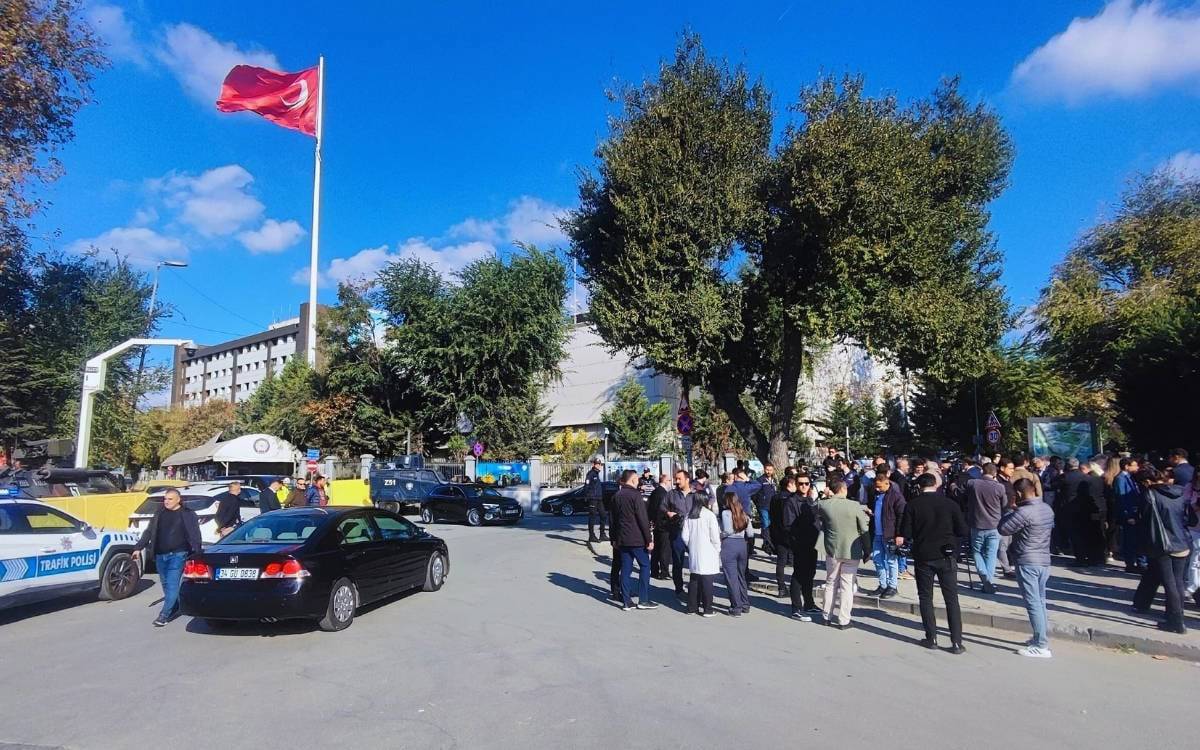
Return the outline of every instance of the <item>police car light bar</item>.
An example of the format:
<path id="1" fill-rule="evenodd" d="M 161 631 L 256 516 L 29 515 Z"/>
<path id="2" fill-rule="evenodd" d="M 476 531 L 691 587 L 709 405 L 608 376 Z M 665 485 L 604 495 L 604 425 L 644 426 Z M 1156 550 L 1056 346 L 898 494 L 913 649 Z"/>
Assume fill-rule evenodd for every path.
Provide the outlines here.
<path id="1" fill-rule="evenodd" d="M 20 493 L 20 489 L 16 487 L 0 487 L 0 497 L 19 497 Z"/>

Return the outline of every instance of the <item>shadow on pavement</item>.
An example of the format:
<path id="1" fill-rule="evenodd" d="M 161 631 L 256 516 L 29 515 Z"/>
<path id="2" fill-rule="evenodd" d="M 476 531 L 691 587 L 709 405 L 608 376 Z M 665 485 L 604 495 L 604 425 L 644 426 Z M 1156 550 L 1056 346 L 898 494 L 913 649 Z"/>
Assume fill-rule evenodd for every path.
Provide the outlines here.
<path id="1" fill-rule="evenodd" d="M 253 637 L 269 638 L 274 637 L 310 633 L 319 629 L 315 620 L 285 620 L 277 622 L 249 621 L 230 621 L 211 623 L 203 618 L 190 617 L 185 629 L 189 633 L 220 636 Z M 360 607 L 355 611 L 355 620 L 363 619 L 379 609 L 400 601 L 421 592 L 421 589 L 412 589 Z M 180 616 L 175 619 L 182 619 L 188 616 Z"/>
<path id="2" fill-rule="evenodd" d="M 155 581 L 143 577 L 138 582 L 133 593 L 124 599 L 116 601 L 99 600 L 98 590 L 86 591 L 65 595 L 44 601 L 21 605 L 0 611 L 0 626 L 89 604 L 126 605 L 141 604 L 141 602 L 132 602 L 133 597 L 155 586 Z M 155 602 L 151 602 L 145 606 L 151 607 L 162 603 L 160 598 Z"/>

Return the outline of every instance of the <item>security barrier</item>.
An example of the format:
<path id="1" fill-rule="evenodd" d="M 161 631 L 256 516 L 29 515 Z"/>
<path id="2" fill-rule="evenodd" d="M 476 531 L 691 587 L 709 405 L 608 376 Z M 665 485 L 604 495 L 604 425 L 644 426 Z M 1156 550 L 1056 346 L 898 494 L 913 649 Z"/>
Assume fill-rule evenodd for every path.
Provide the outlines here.
<path id="1" fill-rule="evenodd" d="M 148 495 L 143 492 L 85 495 L 71 497 L 51 497 L 39 498 L 44 502 L 83 520 L 97 529 L 126 530 L 129 526 L 129 517 Z"/>

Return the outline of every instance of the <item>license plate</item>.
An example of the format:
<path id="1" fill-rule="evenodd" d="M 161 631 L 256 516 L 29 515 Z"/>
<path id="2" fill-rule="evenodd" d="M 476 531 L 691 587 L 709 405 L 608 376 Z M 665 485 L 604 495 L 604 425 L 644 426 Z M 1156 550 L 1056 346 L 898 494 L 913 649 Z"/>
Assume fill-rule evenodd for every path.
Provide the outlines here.
<path id="1" fill-rule="evenodd" d="M 257 580 L 259 573 L 259 569 L 255 568 L 217 568 L 217 580 Z"/>
<path id="2" fill-rule="evenodd" d="M 512 509 L 514 510 L 507 510 L 503 511 L 503 515 L 508 516 L 515 516 L 519 514 L 518 510 Z"/>

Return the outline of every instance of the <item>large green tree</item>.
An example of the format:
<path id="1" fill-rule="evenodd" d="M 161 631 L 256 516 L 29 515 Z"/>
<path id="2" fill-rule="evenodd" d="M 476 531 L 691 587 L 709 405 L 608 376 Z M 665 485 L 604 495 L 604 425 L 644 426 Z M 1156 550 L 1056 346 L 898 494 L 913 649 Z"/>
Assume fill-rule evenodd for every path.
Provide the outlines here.
<path id="1" fill-rule="evenodd" d="M 544 411 L 538 400 L 545 386 L 558 375 L 567 335 L 567 321 L 562 308 L 566 293 L 566 273 L 561 260 L 532 246 L 523 246 L 506 258 L 488 257 L 469 264 L 455 280 L 443 279 L 431 266 L 409 258 L 391 264 L 380 272 L 371 301 L 383 313 L 393 374 L 411 399 L 414 422 L 433 445 L 442 442 L 461 425 L 506 453 L 520 454 L 542 449 L 549 439 Z"/>
<path id="2" fill-rule="evenodd" d="M 663 401 L 650 403 L 643 385 L 634 378 L 629 378 L 617 389 L 611 407 L 602 412 L 602 422 L 609 430 L 611 440 L 617 452 L 630 457 L 657 453 L 669 449 L 670 405 Z"/>
<path id="3" fill-rule="evenodd" d="M 758 457 L 785 464 L 806 348 L 832 340 L 852 340 L 905 369 L 945 372 L 974 368 L 1005 323 L 1007 307 L 998 284 L 998 254 L 987 228 L 987 205 L 1003 188 L 1011 160 L 1011 144 L 994 113 L 964 100 L 951 80 L 930 97 L 905 107 L 892 97 L 869 98 L 860 78 L 821 79 L 803 90 L 794 109 L 798 117 L 771 154 L 772 114 L 768 92 L 742 69 L 709 59 L 695 35 L 685 35 L 672 60 L 661 65 L 657 79 L 623 90 L 609 137 L 599 146 L 597 174 L 583 176 L 579 207 L 564 223 L 591 295 L 591 311 L 598 331 L 611 347 L 646 359 L 650 367 L 708 391 Z M 765 429 L 746 406 L 745 396 L 768 411 Z"/>
<path id="4" fill-rule="evenodd" d="M 1038 341 L 1055 366 L 1095 391 L 1111 390 L 1113 408 L 1133 447 L 1143 451 L 1176 447 L 1200 448 L 1194 426 L 1200 418 L 1200 401 L 1190 396 L 1200 390 L 1200 180 L 1161 173 L 1140 177 L 1124 196 L 1114 214 L 1087 232 L 1055 270 L 1036 307 Z"/>

